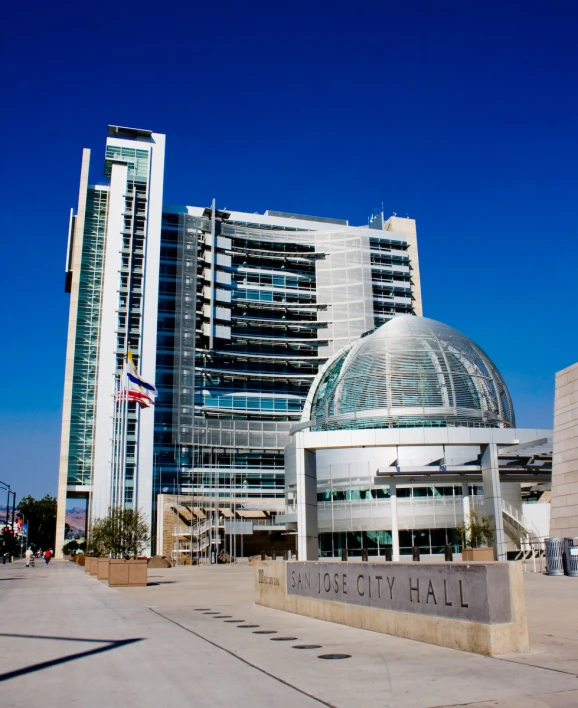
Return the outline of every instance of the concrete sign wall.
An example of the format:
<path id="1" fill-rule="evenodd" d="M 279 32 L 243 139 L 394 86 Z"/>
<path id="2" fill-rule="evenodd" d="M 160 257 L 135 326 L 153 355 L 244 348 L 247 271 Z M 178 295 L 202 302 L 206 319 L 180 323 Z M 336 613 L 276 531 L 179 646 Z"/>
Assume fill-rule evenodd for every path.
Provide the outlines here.
<path id="1" fill-rule="evenodd" d="M 325 562 L 295 562 L 290 564 L 287 576 L 287 594 L 396 611 L 487 623 L 512 622 L 512 609 L 509 601 L 510 593 L 510 579 L 507 564 L 403 564 L 337 563 Z"/>
<path id="2" fill-rule="evenodd" d="M 364 563 L 263 561 L 255 566 L 255 603 L 265 606 L 347 625 L 453 648 L 489 655 L 529 651 L 529 645 L 521 564 L 513 562 L 479 563 Z"/>

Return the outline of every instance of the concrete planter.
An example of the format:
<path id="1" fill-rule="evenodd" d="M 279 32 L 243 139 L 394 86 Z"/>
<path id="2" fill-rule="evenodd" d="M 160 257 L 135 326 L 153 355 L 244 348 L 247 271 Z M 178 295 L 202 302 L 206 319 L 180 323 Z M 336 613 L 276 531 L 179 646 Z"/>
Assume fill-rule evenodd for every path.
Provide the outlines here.
<path id="1" fill-rule="evenodd" d="M 489 547 L 484 547 L 480 548 L 462 548 L 462 561 L 467 562 L 492 562 L 495 560 L 494 553 L 494 549 Z"/>
<path id="2" fill-rule="evenodd" d="M 86 573 L 92 574 L 92 571 L 93 563 L 98 559 L 90 557 L 86 557 L 85 562 L 84 568 Z"/>
<path id="3" fill-rule="evenodd" d="M 110 587 L 142 587 L 146 586 L 148 581 L 147 560 L 143 559 L 125 561 L 121 559 L 110 559 L 108 566 L 108 582 Z"/>
<path id="4" fill-rule="evenodd" d="M 109 574 L 109 566 L 110 558 L 106 557 L 97 559 L 97 580 L 108 580 Z"/>
<path id="5" fill-rule="evenodd" d="M 92 576 L 96 576 L 98 571 L 98 563 L 99 559 L 97 558 L 91 558 L 90 568 L 89 571 Z"/>

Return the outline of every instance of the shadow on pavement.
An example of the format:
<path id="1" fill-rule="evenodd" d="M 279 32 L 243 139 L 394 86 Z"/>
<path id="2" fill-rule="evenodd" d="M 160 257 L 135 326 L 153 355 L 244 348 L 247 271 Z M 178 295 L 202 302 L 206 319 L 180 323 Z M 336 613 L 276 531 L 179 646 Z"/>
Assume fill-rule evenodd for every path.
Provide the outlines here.
<path id="1" fill-rule="evenodd" d="M 81 642 L 100 643 L 106 645 L 97 648 L 65 656 L 31 665 L 5 673 L 0 674 L 0 682 L 4 681 L 79 659 L 102 653 L 138 642 L 142 641 L 142 638 L 137 638 L 121 640 L 92 639 L 73 637 L 63 637 L 36 635 L 16 634 L 0 633 L 0 637 L 20 638 L 29 639 L 48 639 L 48 640 Z"/>

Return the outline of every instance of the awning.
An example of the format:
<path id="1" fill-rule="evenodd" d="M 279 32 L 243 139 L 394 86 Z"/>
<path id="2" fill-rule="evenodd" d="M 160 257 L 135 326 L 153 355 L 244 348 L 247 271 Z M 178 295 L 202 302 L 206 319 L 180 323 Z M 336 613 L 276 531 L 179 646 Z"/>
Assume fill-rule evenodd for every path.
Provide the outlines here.
<path id="1" fill-rule="evenodd" d="M 202 509 L 198 507 L 194 507 L 196 508 L 193 508 L 193 512 L 196 517 L 200 519 L 206 519 L 206 515 Z"/>
<path id="2" fill-rule="evenodd" d="M 260 510 L 239 510 L 237 513 L 244 518 L 267 518 L 266 513 Z"/>
<path id="3" fill-rule="evenodd" d="M 180 505 L 176 505 L 172 507 L 175 511 L 187 521 L 192 521 L 192 515 L 190 509 L 184 506 Z"/>

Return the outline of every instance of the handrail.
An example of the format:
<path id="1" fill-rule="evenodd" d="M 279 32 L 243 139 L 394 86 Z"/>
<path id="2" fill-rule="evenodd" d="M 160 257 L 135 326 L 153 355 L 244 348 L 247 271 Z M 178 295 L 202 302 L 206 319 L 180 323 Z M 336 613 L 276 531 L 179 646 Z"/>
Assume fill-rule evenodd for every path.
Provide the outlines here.
<path id="1" fill-rule="evenodd" d="M 536 539 L 543 539 L 544 537 L 540 535 L 538 531 L 533 524 L 523 517 L 518 510 L 502 498 L 502 512 L 514 519 L 527 536 L 530 536 Z"/>

